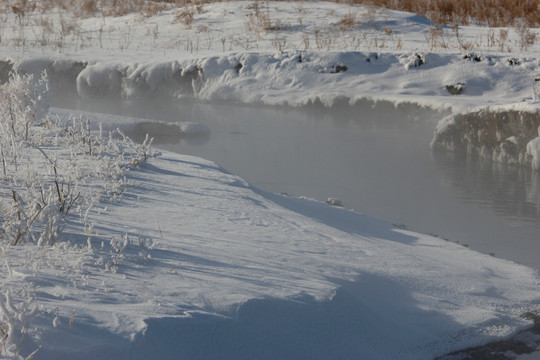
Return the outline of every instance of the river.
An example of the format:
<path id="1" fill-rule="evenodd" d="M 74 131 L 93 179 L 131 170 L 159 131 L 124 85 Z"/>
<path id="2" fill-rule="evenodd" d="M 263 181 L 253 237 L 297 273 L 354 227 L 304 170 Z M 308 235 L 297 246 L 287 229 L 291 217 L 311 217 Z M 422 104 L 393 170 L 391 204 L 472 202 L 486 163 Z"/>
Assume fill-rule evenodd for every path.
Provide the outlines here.
<path id="1" fill-rule="evenodd" d="M 483 162 L 462 155 L 431 152 L 430 144 L 437 121 L 445 114 L 411 105 L 395 106 L 388 103 L 374 104 L 366 101 L 353 106 L 338 104 L 331 109 L 315 105 L 302 108 L 286 108 L 186 101 L 79 101 L 68 104 L 58 101 L 55 105 L 89 111 L 134 116 L 170 122 L 195 122 L 205 125 L 210 131 L 206 136 L 180 137 L 176 134 L 156 136 L 155 147 L 209 159 L 261 189 L 296 196 L 303 196 L 324 201 L 330 197 L 340 199 L 344 206 L 371 216 L 382 218 L 415 231 L 436 235 L 482 252 L 540 269 L 540 172 L 526 168 Z M 132 132 L 131 136 L 140 139 L 144 135 Z"/>

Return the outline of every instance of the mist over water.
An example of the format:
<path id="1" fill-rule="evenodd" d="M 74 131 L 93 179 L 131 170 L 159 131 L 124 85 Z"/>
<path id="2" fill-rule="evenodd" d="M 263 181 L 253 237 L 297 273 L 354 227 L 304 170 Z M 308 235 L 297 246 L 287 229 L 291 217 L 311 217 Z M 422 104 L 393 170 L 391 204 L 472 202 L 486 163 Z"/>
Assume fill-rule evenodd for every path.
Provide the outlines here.
<path id="1" fill-rule="evenodd" d="M 437 122 L 443 114 L 409 105 L 397 108 L 387 103 L 372 104 L 367 102 L 353 106 L 339 104 L 331 109 L 316 105 L 298 109 L 227 104 L 163 101 L 70 101 L 64 97 L 55 99 L 55 106 L 138 117 L 170 122 L 198 122 L 209 128 L 210 132 L 207 136 L 184 137 L 164 132 L 156 127 L 154 133 L 156 147 L 212 160 L 230 172 L 240 176 L 255 186 L 269 191 L 286 193 L 292 196 L 304 196 L 324 201 L 330 197 L 340 198 L 345 207 L 405 226 L 409 229 L 432 234 L 467 245 L 474 249 L 525 264 L 540 269 L 540 260 L 537 255 L 540 251 L 540 173 L 525 168 L 482 162 L 456 154 L 434 154 L 429 146 Z M 153 132 L 151 125 L 147 125 L 128 134 L 135 139 L 143 139 L 146 131 Z"/>

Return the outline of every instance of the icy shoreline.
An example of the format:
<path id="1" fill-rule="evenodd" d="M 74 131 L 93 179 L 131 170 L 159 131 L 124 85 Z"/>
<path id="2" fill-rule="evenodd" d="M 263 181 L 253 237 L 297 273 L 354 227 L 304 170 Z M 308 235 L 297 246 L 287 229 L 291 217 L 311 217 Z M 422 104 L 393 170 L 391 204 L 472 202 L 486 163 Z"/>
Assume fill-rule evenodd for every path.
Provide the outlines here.
<path id="1" fill-rule="evenodd" d="M 53 56 L 35 57 L 18 60 L 6 58 L 0 62 L 0 81 L 6 82 L 11 71 L 39 76 L 46 70 L 51 82 L 51 90 L 59 92 L 75 90 L 80 97 L 89 98 L 143 99 L 161 96 L 176 98 L 190 98 L 201 101 L 228 101 L 252 104 L 300 106 L 319 102 L 330 108 L 336 101 L 346 100 L 350 105 L 360 100 L 382 100 L 397 103 L 413 103 L 439 110 L 451 109 L 454 114 L 486 107 L 503 110 L 534 110 L 538 108 L 534 90 L 537 84 L 535 73 L 540 73 L 540 65 L 536 59 L 518 59 L 503 55 L 492 55 L 477 61 L 465 57 L 460 53 L 442 54 L 432 53 L 332 52 L 326 53 L 302 51 L 282 54 L 244 53 L 162 62 L 135 63 L 129 62 L 105 62 Z"/>
<path id="2" fill-rule="evenodd" d="M 538 111 L 528 111 L 506 110 L 482 110 L 469 113 L 450 116 L 440 121 L 432 141 L 432 147 L 439 150 L 461 152 L 485 161 L 490 161 L 513 165 L 527 165 L 536 170 L 540 169 L 540 119 Z"/>
<path id="3" fill-rule="evenodd" d="M 123 231 L 157 241 L 144 259 L 137 253 L 143 249 L 135 244 L 125 247 L 113 273 L 101 272 L 98 259 L 103 256 L 97 243 L 91 251 L 65 249 L 69 258 L 77 252 L 83 268 L 68 277 L 77 286 L 58 289 L 47 273 L 54 269 L 42 269 L 37 277 L 24 267 L 18 269 L 18 276 L 37 283 L 39 291 L 38 303 L 55 307 L 59 326 L 50 328 L 54 313 L 37 319 L 40 343 L 59 346 L 42 345 L 41 358 L 64 358 L 76 354 L 80 358 L 124 358 L 143 359 L 159 353 L 162 358 L 177 358 L 178 354 L 205 359 L 236 357 L 240 359 L 305 357 L 325 359 L 339 354 L 349 357 L 359 354 L 375 359 L 392 359 L 398 354 L 403 359 L 430 359 L 457 350 L 509 337 L 533 324 L 520 315 L 534 308 L 537 300 L 537 271 L 486 255 L 476 253 L 456 244 L 396 228 L 385 222 L 323 203 L 271 194 L 253 188 L 238 178 L 201 159 L 166 153 L 129 173 L 128 180 L 136 185 L 124 194 L 125 200 L 90 218 L 99 226 L 99 238 L 118 238 Z M 57 338 L 68 339 L 76 348 L 59 344 Z M 159 220 L 145 221 L 149 213 L 159 213 Z M 19 249 L 11 249 L 12 257 Z"/>
<path id="4" fill-rule="evenodd" d="M 505 163 L 528 164 L 536 169 L 540 153 L 539 147 L 532 145 L 537 138 L 536 131 L 538 124 L 525 127 L 503 125 L 506 131 L 497 131 L 497 143 L 481 142 L 487 135 L 462 146 L 466 139 L 456 138 L 457 130 L 449 141 L 449 129 L 455 128 L 456 120 L 462 118 L 475 119 L 475 114 L 493 114 L 493 121 L 473 120 L 478 131 L 488 134 L 499 122 L 494 118 L 505 118 L 505 114 L 522 113 L 521 117 L 534 117 L 539 109 L 534 89 L 537 84 L 531 73 L 540 72 L 540 66 L 536 60 L 522 59 L 509 61 L 508 56 L 493 56 L 483 59 L 467 59 L 457 54 L 404 54 L 349 52 L 324 53 L 300 52 L 290 54 L 240 54 L 191 60 L 142 64 L 93 62 L 46 57 L 27 59 L 16 63 L 10 60 L 0 61 L 0 80 L 7 81 L 10 70 L 39 76 L 44 70 L 49 75 L 52 92 L 77 94 L 83 98 L 136 99 L 168 98 L 175 99 L 193 99 L 199 101 L 221 101 L 268 105 L 301 107 L 313 104 L 321 104 L 327 107 L 353 105 L 364 100 L 391 102 L 396 106 L 409 103 L 454 113 L 454 117 L 440 121 L 433 143 L 435 147 L 453 151 L 465 145 L 470 153 L 473 147 L 482 158 Z M 501 93 L 499 89 L 512 88 L 513 93 Z M 477 77 L 476 72 L 484 75 L 482 81 Z M 496 83 L 489 78 L 499 78 Z M 500 96 L 490 96 L 493 91 Z M 490 99 L 486 105 L 485 97 Z M 393 86 L 389 86 L 391 77 Z"/>
<path id="5" fill-rule="evenodd" d="M 5 161 L 7 167 L 2 186 L 13 195 L 2 199 L 9 224 L 0 253 L 7 273 L 0 280 L 4 293 L 0 294 L 0 321 L 10 334 L 4 339 L 9 356 L 17 360 L 39 349 L 34 359 L 101 359 L 193 358 L 282 359 L 342 357 L 380 359 L 431 359 L 458 350 L 510 337 L 532 326 L 534 321 L 523 314 L 538 311 L 540 277 L 537 270 L 470 250 L 463 246 L 394 226 L 387 222 L 323 202 L 263 192 L 205 159 L 165 152 L 157 156 L 148 143 L 135 144 L 118 129 L 116 136 L 94 123 L 101 115 L 77 116 L 63 110 L 43 118 L 32 116 L 32 126 L 17 121 L 18 128 L 2 128 L 14 136 L 29 137 L 14 161 Z M 32 87 L 28 78 L 17 78 L 5 94 L 15 94 L 10 103 L 25 104 L 25 86 L 40 92 L 39 101 L 21 109 L 19 120 L 41 113 L 46 100 L 45 86 Z"/>

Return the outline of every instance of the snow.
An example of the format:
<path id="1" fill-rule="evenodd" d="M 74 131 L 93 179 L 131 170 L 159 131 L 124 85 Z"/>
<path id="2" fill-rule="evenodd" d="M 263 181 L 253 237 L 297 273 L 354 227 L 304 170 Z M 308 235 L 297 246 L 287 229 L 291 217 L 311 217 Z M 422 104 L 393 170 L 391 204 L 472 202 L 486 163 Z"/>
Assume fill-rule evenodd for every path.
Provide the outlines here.
<path id="1" fill-rule="evenodd" d="M 522 314 L 537 309 L 540 296 L 537 289 L 540 278 L 537 270 L 471 251 L 465 247 L 430 236 L 415 233 L 347 209 L 314 200 L 288 197 L 261 191 L 208 160 L 166 152 L 123 169 L 121 195 L 103 199 L 67 218 L 59 243 L 48 245 L 1 246 L 6 272 L 1 281 L 7 303 L 16 303 L 2 311 L 4 321 L 13 325 L 14 337 L 27 327 L 21 352 L 24 356 L 39 348 L 35 359 L 79 358 L 83 359 L 144 358 L 301 358 L 366 357 L 373 359 L 429 359 L 460 349 L 506 338 L 532 325 Z M 89 177 L 77 187 L 84 194 L 102 179 Z M 91 123 L 105 119 L 99 114 L 85 114 Z M 107 117 L 105 128 L 115 128 L 117 117 Z M 48 153 L 57 157 L 65 150 L 46 147 Z M 66 116 L 66 111 L 58 111 L 58 116 Z"/>
<path id="2" fill-rule="evenodd" d="M 540 273 L 527 267 L 479 253 L 435 237 L 416 233 L 344 208 L 339 199 L 329 198 L 328 203 L 263 192 L 208 160 L 165 152 L 154 158 L 148 143 L 138 146 L 116 131 L 117 140 L 112 135 L 98 143 L 110 148 L 94 157 L 81 155 L 52 141 L 44 145 L 53 165 L 71 169 L 85 202 L 68 214 L 50 216 L 53 206 L 36 210 L 62 224 L 61 234 L 51 233 L 21 246 L 0 245 L 0 263 L 6 269 L 0 279 L 0 330 L 8 354 L 28 356 L 37 350 L 34 359 L 174 359 L 295 359 L 302 358 L 431 359 L 453 351 L 510 337 L 533 324 L 522 315 L 538 310 Z M 435 45 L 425 39 L 432 25 L 417 15 L 334 3 L 266 3 L 275 31 L 261 30 L 249 2 L 206 3 L 191 27 L 172 22 L 174 10 L 144 19 L 134 14 L 117 18 L 105 17 L 73 20 L 80 30 L 54 42 L 39 43 L 37 26 L 19 31 L 7 25 L 0 41 L 1 55 L 17 70 L 37 75 L 45 68 L 51 78 L 68 82 L 81 97 L 141 99 L 166 96 L 201 100 L 299 106 L 319 101 L 328 106 L 365 99 L 409 102 L 459 112 L 481 107 L 537 110 L 534 76 L 540 71 L 539 44 L 522 50 L 513 29 L 504 47 L 488 46 L 485 28 L 472 26 L 461 29 L 462 38 L 478 43 L 478 58 L 461 52 L 449 28 L 442 39 L 448 46 Z M 70 120 L 82 135 L 88 118 L 88 136 L 129 124 L 136 127 L 146 120 L 77 113 L 81 120 Z M 26 177 L 51 175 L 50 163 L 40 167 L 15 170 L 16 185 L 22 188 Z M 177 123 L 185 137 L 208 133 L 208 129 L 196 123 Z M 540 136 L 526 145 L 536 167 L 540 169 Z M 352 12 L 357 20 L 353 29 L 340 29 L 340 18 Z M 440 123 L 437 131 L 442 134 L 452 123 L 451 116 Z M 70 111 L 53 109 L 50 115 L 68 119 Z M 42 157 L 34 148 L 27 148 L 26 159 Z M 459 85 L 464 92 L 453 96 L 446 87 Z M 48 14 L 53 25 L 60 21 L 56 12 Z M 12 201 L 5 185 L 2 201 Z M 18 19 L 8 14 L 5 21 L 14 25 Z M 22 203 L 16 200 L 6 218 Z M 25 46 L 16 39 L 25 35 Z"/>
<path id="3" fill-rule="evenodd" d="M 180 121 L 179 126 L 181 130 L 184 134 L 193 136 L 200 135 L 205 135 L 209 133 L 210 129 L 204 125 L 199 123 L 191 122 L 181 122 Z"/>
<path id="4" fill-rule="evenodd" d="M 58 313 L 38 317 L 34 324 L 41 348 L 39 358 L 75 357 L 92 359 L 113 357 L 146 358 L 159 348 L 165 358 L 201 354 L 199 358 L 326 358 L 338 355 L 362 354 L 372 359 L 390 359 L 399 354 L 402 359 L 429 359 L 457 349 L 507 337 L 530 324 L 520 316 L 539 300 L 537 271 L 475 252 L 453 243 L 395 228 L 391 224 L 319 202 L 270 194 L 251 187 L 238 177 L 224 172 L 213 163 L 196 158 L 167 153 L 128 173 L 128 180 L 135 184 L 124 196 L 123 200 L 89 216 L 99 232 L 90 249 L 84 244 L 63 249 L 44 249 L 51 265 L 18 264 L 16 281 L 35 284 L 39 304 Z M 101 261 L 110 255 L 99 250 L 100 241 L 117 238 L 120 257 L 114 271 L 106 272 Z M 10 263 L 30 249 L 8 248 Z M 14 287 L 14 279 L 9 277 L 3 281 Z M 139 239 L 147 239 L 151 245 L 141 243 Z M 76 313 L 69 327 L 71 313 Z"/>
<path id="5" fill-rule="evenodd" d="M 76 83 L 79 96 L 87 96 L 138 98 L 152 96 L 190 97 L 206 101 L 228 101 L 300 106 L 312 102 L 322 102 L 330 107 L 338 99 L 347 99 L 352 103 L 365 98 L 401 102 L 413 102 L 432 107 L 460 112 L 487 105 L 513 107 L 529 104 L 537 108 L 535 80 L 540 72 L 538 56 L 540 44 L 527 45 L 520 42 L 519 30 L 511 28 L 496 29 L 474 26 L 460 27 L 458 37 L 450 27 L 442 27 L 437 38 L 433 38 L 435 26 L 417 15 L 362 6 L 319 2 L 304 4 L 271 1 L 258 6 L 275 30 L 266 30 L 249 2 L 227 2 L 188 8 L 194 15 L 194 25 L 174 23 L 175 11 L 170 10 L 148 17 L 134 15 L 80 19 L 61 12 L 49 14 L 48 19 L 54 35 L 68 19 L 76 30 L 57 40 L 42 38 L 46 28 L 28 26 L 19 31 L 17 19 L 8 15 L 0 47 L 1 55 L 17 69 L 37 74 L 43 69 L 68 77 L 70 82 Z M 453 96 L 446 88 L 458 84 L 464 92 Z M 350 28 L 343 28 L 341 20 L 350 15 L 354 20 Z M 28 23 L 39 23 L 39 14 L 29 14 Z M 73 64 L 87 66 L 79 73 L 73 73 Z M 463 50 L 463 42 L 470 44 L 470 50 Z M 507 39 L 497 36 L 502 32 L 508 32 Z"/>
<path id="6" fill-rule="evenodd" d="M 532 158 L 533 169 L 540 169 L 540 128 L 538 129 L 539 135 L 539 136 L 535 138 L 528 143 L 526 149 L 528 156 L 529 154 Z"/>

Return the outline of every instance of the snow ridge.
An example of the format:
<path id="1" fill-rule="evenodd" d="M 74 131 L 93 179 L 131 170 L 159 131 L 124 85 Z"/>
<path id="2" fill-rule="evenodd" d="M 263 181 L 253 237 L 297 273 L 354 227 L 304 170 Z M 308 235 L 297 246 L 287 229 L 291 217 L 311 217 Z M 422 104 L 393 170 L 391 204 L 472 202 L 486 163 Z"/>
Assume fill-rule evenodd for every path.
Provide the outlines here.
<path id="1" fill-rule="evenodd" d="M 243 53 L 155 63 L 95 62 L 90 59 L 82 60 L 59 60 L 51 57 L 23 60 L 16 63 L 9 61 L 2 68 L 6 71 L 12 69 L 37 76 L 44 70 L 51 74 L 53 89 L 56 83 L 70 83 L 81 97 L 113 97 L 131 99 L 165 96 L 176 98 L 191 98 L 207 101 L 230 101 L 257 104 L 302 106 L 317 101 L 331 107 L 337 99 L 347 99 L 352 104 L 361 99 L 383 100 L 399 102 L 411 102 L 439 109 L 451 108 L 455 112 L 474 109 L 488 97 L 493 105 L 509 107 L 523 107 L 523 100 L 534 106 L 534 79 L 530 73 L 540 72 L 540 66 L 536 60 L 524 58 L 515 63 L 510 63 L 505 55 L 493 55 L 476 62 L 459 54 L 414 53 L 379 53 L 355 51 L 343 52 L 324 52 L 303 51 L 283 54 Z M 461 88 L 458 95 L 448 90 L 456 86 Z"/>

